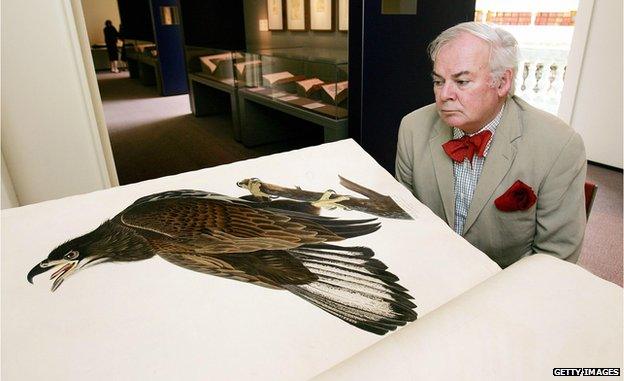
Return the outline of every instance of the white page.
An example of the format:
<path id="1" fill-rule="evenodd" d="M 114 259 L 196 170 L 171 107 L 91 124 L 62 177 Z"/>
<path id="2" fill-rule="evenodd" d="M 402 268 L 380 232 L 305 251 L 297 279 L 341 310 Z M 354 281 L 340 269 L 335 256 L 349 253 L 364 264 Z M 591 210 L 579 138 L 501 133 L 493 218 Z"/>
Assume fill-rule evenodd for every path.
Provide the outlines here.
<path id="1" fill-rule="evenodd" d="M 212 60 L 211 56 L 207 56 L 203 57 L 199 57 L 200 62 L 206 66 L 212 74 L 214 72 L 217 67 L 217 66 Z"/>
<path id="2" fill-rule="evenodd" d="M 323 81 L 317 78 L 309 78 L 311 79 L 301 80 L 303 81 L 298 81 L 297 84 L 301 86 L 306 92 L 310 90 L 310 88 L 311 88 L 316 85 L 320 85 L 324 83 Z"/>
<path id="3" fill-rule="evenodd" d="M 272 73 L 268 74 L 264 74 L 263 77 L 264 78 L 271 84 L 272 84 L 280 80 L 282 80 L 293 77 L 293 76 L 290 72 L 284 71 L 285 72 Z"/>
<path id="4" fill-rule="evenodd" d="M 364 379 L 423 380 L 552 380 L 554 368 L 579 367 L 611 367 L 622 368 L 622 288 L 599 278 L 577 266 L 547 255 L 534 255 L 518 262 L 396 334 L 378 343 L 323 374 L 316 380 L 360 380 Z"/>
<path id="5" fill-rule="evenodd" d="M 238 180 L 256 177 L 268 183 L 319 191 L 331 188 L 338 192 L 362 197 L 339 185 L 338 174 L 378 192 L 394 196 L 417 217 L 413 220 L 394 220 L 380 217 L 382 228 L 371 234 L 338 242 L 342 246 L 367 246 L 375 251 L 375 257 L 385 263 L 414 298 L 420 317 L 499 271 L 499 267 L 484 254 L 459 237 L 442 221 L 415 199 L 351 139 L 338 142 L 197 171 L 9 210 L 2 211 L 2 375 L 8 379 L 93 380 L 249 379 L 258 380 L 303 380 L 318 374 L 383 338 L 352 326 L 292 294 L 190 271 L 171 264 L 158 257 L 134 263 L 101 264 L 81 271 L 72 276 L 53 294 L 45 274 L 38 276 L 32 286 L 26 280 L 26 274 L 57 245 L 92 230 L 142 196 L 162 191 L 180 189 L 199 189 L 238 197 L 249 193 L 235 185 Z M 327 215 L 356 219 L 371 216 L 360 212 L 339 210 L 323 212 Z"/>

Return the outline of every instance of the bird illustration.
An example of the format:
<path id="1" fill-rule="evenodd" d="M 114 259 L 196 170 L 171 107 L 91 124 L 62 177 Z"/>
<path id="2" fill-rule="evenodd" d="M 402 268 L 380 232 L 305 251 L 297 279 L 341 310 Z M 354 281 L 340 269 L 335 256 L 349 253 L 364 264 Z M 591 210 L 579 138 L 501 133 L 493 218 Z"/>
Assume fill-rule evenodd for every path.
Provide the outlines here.
<path id="1" fill-rule="evenodd" d="M 348 323 L 366 331 L 381 335 L 416 319 L 415 305 L 407 290 L 397 283 L 399 279 L 380 261 L 373 258 L 374 252 L 368 247 L 343 247 L 328 243 L 372 233 L 381 227 L 375 218 L 351 220 L 320 216 L 309 212 L 302 202 L 255 201 L 195 190 L 177 190 L 164 192 L 142 197 L 111 219 L 106 221 L 93 231 L 64 243 L 57 247 L 28 273 L 27 279 L 31 284 L 35 276 L 52 269 L 53 292 L 72 274 L 87 267 L 106 262 L 133 262 L 148 259 L 156 255 L 171 263 L 190 270 L 246 282 L 269 288 L 289 291 Z"/>

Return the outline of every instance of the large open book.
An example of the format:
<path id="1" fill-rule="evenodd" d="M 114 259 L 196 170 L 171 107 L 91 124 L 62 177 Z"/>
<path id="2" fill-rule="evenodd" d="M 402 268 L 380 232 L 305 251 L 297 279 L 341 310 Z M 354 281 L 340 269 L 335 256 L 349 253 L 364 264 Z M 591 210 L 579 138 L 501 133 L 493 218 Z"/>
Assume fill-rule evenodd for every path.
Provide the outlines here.
<path id="1" fill-rule="evenodd" d="M 622 289 L 568 263 L 537 254 L 504 270 L 459 236 L 395 180 L 351 139 L 3 211 L 1 229 L 2 379 L 99 380 L 227 380 L 390 379 L 549 379 L 554 367 L 622 367 Z M 290 291 L 309 285 L 281 277 L 285 289 L 272 289 L 238 281 L 251 273 L 240 262 L 228 261 L 229 279 L 190 270 L 172 256 L 156 256 L 142 260 L 96 264 L 78 271 L 72 264 L 80 254 L 64 245 L 58 257 L 45 259 L 55 247 L 95 229 L 133 204 L 139 209 L 151 202 L 170 202 L 172 197 L 211 197 L 232 204 L 246 203 L 251 190 L 280 198 L 265 198 L 267 208 L 283 216 L 276 224 L 286 224 L 294 235 L 309 211 L 282 213 L 288 200 L 283 195 L 321 194 L 311 207 L 324 207 L 314 221 L 349 237 L 333 242 L 332 262 L 322 262 L 323 245 L 292 254 L 302 263 L 288 262 L 287 269 L 308 266 L 318 279 L 311 281 L 326 300 L 345 300 L 331 304 Z M 402 300 L 402 316 L 418 313 L 418 319 L 385 319 L 386 334 L 374 333 L 367 324 L 356 326 L 337 316 L 346 311 L 365 310 L 364 318 L 374 322 L 387 311 L 376 308 L 395 303 L 384 296 L 391 294 Z M 123 214 L 126 230 L 140 228 L 156 235 L 162 229 L 183 229 L 197 225 L 198 220 L 182 223 L 174 217 L 160 227 L 142 225 L 133 209 Z M 243 231 L 276 229 L 254 217 L 237 226 Z M 184 246 L 200 242 L 170 233 L 168 244 Z M 380 297 L 360 284 L 368 279 L 377 284 Z M 110 239 L 111 257 L 128 248 L 114 245 Z M 216 239 L 215 231 L 206 228 L 201 239 Z M 373 255 L 348 258 L 348 251 Z M 362 199 L 384 201 L 374 208 Z M 415 307 L 403 300 L 410 297 Z M 361 226 L 354 230 L 344 226 Z"/>
<path id="2" fill-rule="evenodd" d="M 243 57 L 240 53 L 236 52 L 227 52 L 218 54 L 199 57 L 199 60 L 203 71 L 212 75 L 222 77 L 232 77 L 233 75 L 232 60 L 238 59 Z"/>
<path id="3" fill-rule="evenodd" d="M 272 86 L 275 85 L 285 84 L 298 81 L 304 78 L 304 76 L 298 75 L 294 75 L 286 70 L 282 72 L 263 74 L 262 76 L 267 83 Z"/>
<path id="4" fill-rule="evenodd" d="M 322 88 L 324 92 L 329 98 L 332 101 L 338 104 L 343 102 L 348 96 L 348 81 L 342 81 L 342 82 L 323 84 Z"/>
<path id="5" fill-rule="evenodd" d="M 234 64 L 235 67 L 239 76 L 243 77 L 247 75 L 248 75 L 249 71 L 252 70 L 259 70 L 262 65 L 262 61 L 260 60 L 249 60 L 251 61 L 239 62 Z"/>
<path id="6" fill-rule="evenodd" d="M 317 78 L 311 78 L 303 80 L 297 82 L 297 91 L 298 95 L 305 97 L 309 97 L 315 92 L 319 90 L 324 83 L 323 81 Z"/>

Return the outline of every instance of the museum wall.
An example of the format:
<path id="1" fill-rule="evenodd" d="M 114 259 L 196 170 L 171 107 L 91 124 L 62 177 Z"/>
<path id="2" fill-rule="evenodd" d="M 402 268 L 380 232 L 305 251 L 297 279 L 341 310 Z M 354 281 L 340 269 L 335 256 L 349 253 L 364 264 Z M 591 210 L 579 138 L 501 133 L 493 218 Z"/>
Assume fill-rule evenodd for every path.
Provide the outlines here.
<path id="1" fill-rule="evenodd" d="M 326 32 L 314 31 L 307 30 L 298 32 L 286 30 L 286 24 L 283 31 L 267 31 L 263 32 L 259 31 L 259 19 L 266 19 L 268 17 L 266 0 L 244 0 L 244 5 L 245 27 L 247 46 L 249 50 L 258 49 L 271 48 L 294 47 L 301 46 L 319 48 L 332 48 L 347 49 L 348 45 L 348 33 L 335 30 Z M 337 5 L 338 1 L 333 1 L 334 7 L 334 15 L 337 15 Z M 335 28 L 336 23 L 334 21 L 334 30 Z"/>
<path id="2" fill-rule="evenodd" d="M 451 26 L 474 18 L 475 0 L 418 0 L 416 14 L 381 14 L 381 0 L 356 3 L 351 1 L 350 14 L 350 43 L 349 48 L 350 78 L 362 78 L 362 84 L 351 81 L 349 91 L 349 123 L 350 135 L 389 172 L 394 173 L 394 168 L 398 130 L 401 119 L 408 113 L 434 101 L 431 82 L 431 64 L 426 51 L 428 44 L 441 32 Z M 361 15 L 361 20 L 356 19 L 356 15 Z"/>
<path id="3" fill-rule="evenodd" d="M 111 20 L 113 24 L 116 28 L 119 28 L 120 20 L 119 11 L 117 3 L 117 0 L 81 0 L 88 37 L 91 45 L 96 44 L 103 45 L 105 44 L 103 32 L 105 20 Z"/>
<path id="4" fill-rule="evenodd" d="M 1 119 L 2 129 L 1 150 L 14 190 L 21 205 L 83 193 L 110 187 L 114 181 L 107 171 L 107 152 L 104 140 L 107 136 L 100 135 L 86 71 L 87 66 L 92 71 L 92 62 L 85 62 L 78 33 L 83 36 L 82 41 L 87 42 L 86 28 L 74 20 L 74 10 L 82 19 L 82 12 L 79 0 L 50 1 L 46 0 L 3 0 L 1 17 L 2 31 L 2 78 Z M 10 190 L 8 182 L 1 186 Z"/>
<path id="5" fill-rule="evenodd" d="M 123 25 L 124 31 L 124 37 L 128 39 L 135 39 L 154 42 L 153 29 L 149 0 L 117 0 L 119 9 L 120 21 Z"/>
<path id="6" fill-rule="evenodd" d="M 180 0 L 180 4 L 183 24 L 185 45 L 215 48 L 230 50 L 244 50 L 246 46 L 245 39 L 245 29 L 243 13 L 243 0 L 231 0 L 227 1 L 217 0 Z"/>
<path id="7" fill-rule="evenodd" d="M 623 167 L 623 157 L 622 142 L 623 138 L 622 91 L 623 76 L 622 47 L 622 18 L 623 6 L 621 0 L 595 0 L 580 70 L 580 76 L 576 88 L 565 92 L 564 96 L 568 95 L 574 98 L 569 120 L 570 125 L 582 136 L 585 144 L 588 160 L 619 168 Z M 568 119 L 563 115 L 564 120 Z"/>

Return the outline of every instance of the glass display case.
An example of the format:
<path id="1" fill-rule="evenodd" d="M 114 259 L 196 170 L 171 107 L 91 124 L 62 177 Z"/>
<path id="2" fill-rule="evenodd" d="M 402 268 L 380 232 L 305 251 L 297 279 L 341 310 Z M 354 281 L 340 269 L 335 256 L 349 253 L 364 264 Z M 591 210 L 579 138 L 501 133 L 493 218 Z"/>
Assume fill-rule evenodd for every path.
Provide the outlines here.
<path id="1" fill-rule="evenodd" d="M 240 51 L 229 51 L 209 48 L 185 46 L 192 112 L 196 117 L 221 113 L 231 113 L 234 139 L 248 147 L 293 138 L 299 138 L 307 134 L 318 135 L 320 126 L 324 142 L 345 139 L 348 135 L 348 66 L 346 50 L 295 48 L 274 49 L 250 52 Z"/>
<path id="2" fill-rule="evenodd" d="M 236 62 L 244 57 L 241 53 L 211 48 L 187 46 L 185 50 L 187 63 L 188 73 L 197 75 L 226 84 L 230 86 L 236 86 L 235 80 L 234 69 Z"/>
<path id="3" fill-rule="evenodd" d="M 299 47 L 295 48 L 269 49 L 255 52 L 236 52 L 232 61 L 235 81 L 240 91 L 251 92 L 255 94 L 305 110 L 313 112 L 332 119 L 343 119 L 348 117 L 348 55 L 346 50 L 328 49 L 315 49 Z"/>
<path id="4" fill-rule="evenodd" d="M 154 42 L 134 39 L 125 39 L 123 47 L 131 79 L 132 78 L 138 79 L 144 86 L 157 86 L 158 93 L 162 93 L 162 80 L 160 74 L 158 55 L 158 51 Z"/>
<path id="5" fill-rule="evenodd" d="M 149 41 L 130 39 L 126 39 L 124 43 L 124 47 L 125 51 L 127 57 L 131 59 L 138 60 L 142 57 L 146 57 L 155 58 L 158 56 L 158 52 L 155 43 Z"/>

